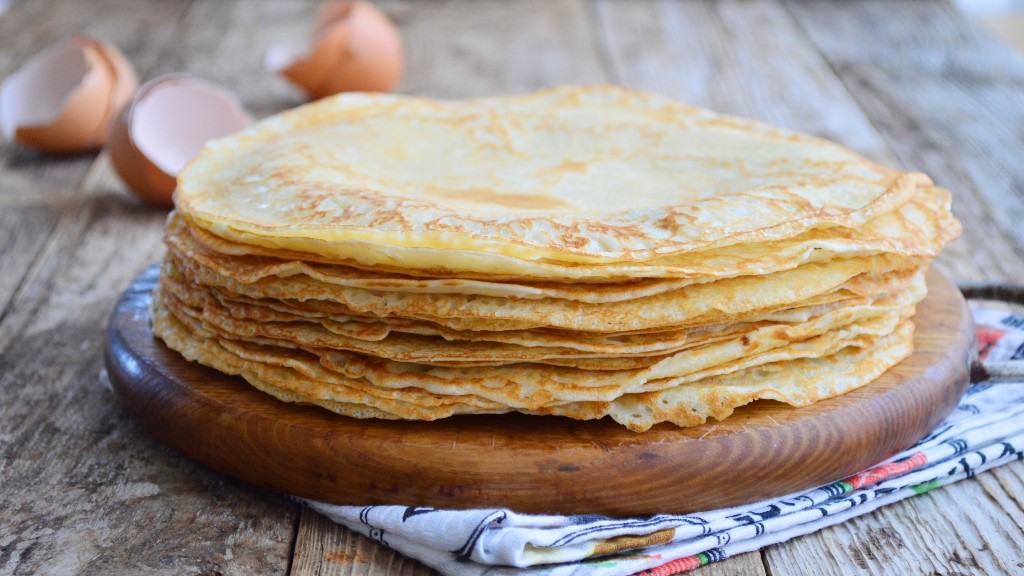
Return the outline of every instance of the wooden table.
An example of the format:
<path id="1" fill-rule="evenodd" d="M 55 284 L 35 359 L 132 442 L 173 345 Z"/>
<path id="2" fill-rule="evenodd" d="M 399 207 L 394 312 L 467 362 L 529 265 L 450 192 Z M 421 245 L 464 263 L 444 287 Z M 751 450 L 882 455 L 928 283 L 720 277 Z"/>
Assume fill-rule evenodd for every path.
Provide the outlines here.
<path id="1" fill-rule="evenodd" d="M 522 91 L 559 83 L 622 83 L 834 139 L 881 162 L 925 171 L 955 193 L 955 211 L 966 227 L 964 238 L 946 251 L 938 264 L 955 279 L 1021 280 L 1024 261 L 1024 61 L 944 2 L 860 2 L 531 0 L 530 1 L 380 2 L 404 32 L 409 67 L 400 91 L 444 98 Z M 119 293 L 139 271 L 162 256 L 160 238 L 165 212 L 129 196 L 112 174 L 104 154 L 54 158 L 3 145 L 0 156 L 0 574 L 430 574 L 430 570 L 333 524 L 277 494 L 255 489 L 208 471 L 159 445 L 126 415 L 108 384 L 101 355 L 105 321 Z M 87 32 L 120 45 L 145 79 L 173 71 L 189 71 L 231 87 L 257 116 L 267 115 L 301 103 L 299 92 L 261 69 L 262 52 L 269 41 L 302 35 L 314 6 L 313 2 L 255 1 L 24 0 L 0 16 L 0 77 L 42 48 L 75 32 Z M 1024 572 L 1024 463 L 1017 462 L 811 535 L 705 567 L 696 574 L 1019 574 Z"/>

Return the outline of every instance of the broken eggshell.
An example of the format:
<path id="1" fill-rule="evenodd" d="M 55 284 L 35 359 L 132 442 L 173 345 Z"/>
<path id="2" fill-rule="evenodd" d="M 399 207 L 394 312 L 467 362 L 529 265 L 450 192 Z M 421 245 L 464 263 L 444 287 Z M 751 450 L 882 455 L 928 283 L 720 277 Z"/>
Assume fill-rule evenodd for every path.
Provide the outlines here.
<path id="1" fill-rule="evenodd" d="M 114 45 L 86 36 L 76 36 L 29 59 L 23 66 L 6 78 L 0 88 L 0 130 L 7 139 L 24 146 L 52 153 L 80 153 L 100 148 L 106 140 L 110 125 L 117 112 L 131 97 L 138 85 L 136 74 L 124 55 Z"/>
<path id="2" fill-rule="evenodd" d="M 304 90 L 310 98 L 317 99 L 347 91 L 387 92 L 395 88 L 401 77 L 404 65 L 404 58 L 400 34 L 391 20 L 376 7 L 364 1 L 329 0 L 322 5 L 312 31 L 310 43 L 304 46 L 274 45 L 267 51 L 265 62 L 267 68 L 280 74 Z"/>
<path id="3" fill-rule="evenodd" d="M 187 163 L 197 156 L 207 141 L 234 133 L 250 125 L 253 119 L 233 94 L 220 86 L 189 75 L 173 74 L 157 78 L 144 85 L 121 112 L 112 125 L 107 149 L 114 170 L 131 190 L 144 199 L 160 205 L 171 206 L 177 176 Z"/>

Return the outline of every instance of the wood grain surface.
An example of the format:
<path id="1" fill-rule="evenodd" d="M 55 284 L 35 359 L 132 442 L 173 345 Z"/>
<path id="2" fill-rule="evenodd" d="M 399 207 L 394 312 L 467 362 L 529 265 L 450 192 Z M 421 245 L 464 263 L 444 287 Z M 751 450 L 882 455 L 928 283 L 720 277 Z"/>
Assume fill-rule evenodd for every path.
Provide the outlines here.
<path id="1" fill-rule="evenodd" d="M 909 2 L 784 0 L 561 0 L 518 2 L 455 0 L 379 0 L 403 33 L 409 65 L 400 92 L 452 97 L 520 91 L 566 82 L 617 82 L 824 135 L 889 165 L 925 170 L 954 193 L 954 211 L 966 227 L 965 237 L 946 250 L 937 264 L 953 279 L 1020 282 L 1024 271 L 1019 208 L 1024 198 L 1024 129 L 1020 115 L 1024 92 L 1024 60 L 943 0 Z M 162 211 L 141 204 L 118 183 L 102 153 L 50 158 L 0 142 L 0 575 L 15 574 L 429 574 L 433 572 L 265 490 L 253 489 L 196 465 L 162 447 L 127 415 L 106 381 L 101 362 L 104 325 L 120 294 L 135 275 L 161 256 Z M 165 72 L 190 71 L 226 85 L 259 117 L 302 103 L 300 92 L 262 69 L 262 49 L 272 40 L 300 38 L 319 1 L 235 0 L 17 0 L 0 18 L 0 78 L 47 45 L 79 31 L 94 34 L 118 45 L 136 66 L 143 81 Z M 1016 462 L 824 530 L 696 570 L 693 574 L 915 574 L 1024 574 L 1024 462 Z"/>
<path id="2" fill-rule="evenodd" d="M 929 294 L 915 316 L 915 353 L 872 383 L 857 390 L 798 410 L 778 402 L 754 402 L 726 419 L 687 429 L 664 423 L 638 435 L 607 419 L 587 422 L 516 414 L 454 417 L 431 422 L 347 419 L 317 407 L 280 402 L 241 380 L 187 361 L 153 336 L 148 311 L 159 275 L 154 265 L 129 285 L 108 324 L 106 358 L 108 373 L 125 406 L 163 443 L 214 470 L 258 485 L 302 497 L 346 505 L 391 504 L 459 509 L 503 506 L 526 513 L 597 514 L 621 517 L 687 513 L 734 506 L 814 487 L 856 473 L 914 444 L 950 413 L 967 386 L 969 360 L 975 351 L 973 323 L 960 292 L 939 272 L 929 275 Z"/>

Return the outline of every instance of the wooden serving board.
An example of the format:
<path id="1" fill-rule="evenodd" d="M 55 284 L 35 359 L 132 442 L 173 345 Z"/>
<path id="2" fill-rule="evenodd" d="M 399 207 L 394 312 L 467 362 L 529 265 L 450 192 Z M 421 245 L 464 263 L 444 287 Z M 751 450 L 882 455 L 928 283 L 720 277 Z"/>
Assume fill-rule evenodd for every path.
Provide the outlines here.
<path id="1" fill-rule="evenodd" d="M 777 402 L 760 401 L 742 408 L 726 420 L 684 430 L 665 423 L 639 435 L 607 420 L 580 422 L 564 418 L 517 415 L 462 416 L 431 422 L 360 420 L 339 416 L 320 408 L 283 403 L 250 387 L 247 382 L 186 361 L 151 334 L 148 306 L 159 272 L 152 266 L 126 290 L 111 317 L 107 333 L 106 360 L 111 380 L 128 410 L 163 443 L 210 468 L 245 481 L 303 497 L 343 504 L 394 504 L 451 508 L 506 507 L 523 512 L 622 516 L 692 512 L 752 502 L 844 478 L 913 445 L 952 411 L 965 389 L 975 348 L 972 319 L 959 290 L 937 271 L 929 274 L 930 295 L 918 308 L 915 353 L 878 380 L 858 390 L 798 410 Z"/>

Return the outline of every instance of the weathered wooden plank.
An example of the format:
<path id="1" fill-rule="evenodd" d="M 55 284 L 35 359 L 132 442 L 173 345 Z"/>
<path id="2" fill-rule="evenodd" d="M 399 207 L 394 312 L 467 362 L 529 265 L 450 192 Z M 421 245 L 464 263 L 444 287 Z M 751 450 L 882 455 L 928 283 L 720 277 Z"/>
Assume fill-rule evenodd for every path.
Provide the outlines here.
<path id="1" fill-rule="evenodd" d="M 15 172 L 8 161 L 2 172 L 54 194 L 41 200 L 62 214 L 38 252 L 0 328 L 0 397 L 11 399 L 0 404 L 0 471 L 4 487 L 0 495 L 0 574 L 285 573 L 294 536 L 297 506 L 274 495 L 244 486 L 191 464 L 161 447 L 128 418 L 105 382 L 101 353 L 105 320 L 118 294 L 136 272 L 158 258 L 165 211 L 148 206 L 124 192 L 101 155 L 82 184 L 40 170 Z M 134 2 L 110 1 L 83 7 L 78 3 L 33 3 L 54 11 L 38 18 L 44 28 L 90 29 L 92 20 L 103 19 L 102 29 L 133 58 L 143 75 L 172 50 L 190 41 L 178 20 L 187 4 L 159 3 L 141 10 Z M 34 206 L 28 192 L 4 196 L 10 206 Z M 78 159 L 38 160 L 56 165 L 94 162 L 90 156 Z M 19 21 L 5 18 L 3 22 L 22 38 Z M 231 22 L 210 22 L 205 26 L 222 29 Z"/>
<path id="2" fill-rule="evenodd" d="M 955 279 L 1018 278 L 1024 266 L 1024 225 L 1024 168 L 1018 156 L 1024 145 L 1024 60 L 945 2 L 896 3 L 865 1 L 832 6 L 818 3 L 790 3 L 792 13 L 841 78 L 904 165 L 925 171 L 941 185 L 954 190 L 954 211 L 965 224 L 964 239 L 948 255 L 969 258 L 977 265 L 966 269 L 962 260 L 944 257 L 939 262 Z"/>
<path id="3" fill-rule="evenodd" d="M 773 574 L 835 574 L 839 575 L 886 574 L 1019 574 L 1024 566 L 1019 543 L 1024 526 L 1019 508 L 1003 510 L 1009 496 L 995 474 L 985 473 L 947 488 L 887 507 L 816 534 L 806 536 L 765 550 Z M 1019 463 L 1012 463 L 1002 469 L 1023 468 Z M 950 505 L 955 501 L 968 504 L 958 506 Z"/>
<path id="4" fill-rule="evenodd" d="M 0 311 L 6 310 L 8 305 L 20 286 L 25 273 L 29 270 L 46 241 L 48 231 L 55 226 L 59 218 L 58 210 L 49 206 L 29 206 L 16 210 L 0 209 L 0 246 L 3 250 L 0 254 Z"/>
<path id="5" fill-rule="evenodd" d="M 350 530 L 340 527 L 327 518 L 311 510 L 303 508 L 297 538 L 296 552 L 292 565 L 292 574 L 316 574 L 322 576 L 356 576 L 380 574 L 399 576 L 428 576 L 436 572 L 413 560 L 405 558 Z"/>
<path id="6" fill-rule="evenodd" d="M 463 2 L 377 2 L 396 22 L 402 32 L 407 62 L 406 75 L 398 91 L 438 97 L 465 97 L 512 92 L 521 92 L 561 83 L 595 83 L 608 81 L 596 58 L 576 58 L 581 51 L 592 52 L 593 39 L 586 25 L 586 10 L 579 0 L 552 2 L 533 0 L 512 5 L 504 2 L 474 2 L 471 9 Z M 259 117 L 303 103 L 302 93 L 283 79 L 263 70 L 262 57 L 270 43 L 305 38 L 318 3 L 311 0 L 302 2 L 199 2 L 188 12 L 183 25 L 195 39 L 178 52 L 160 62 L 155 72 L 187 71 L 219 83 L 239 93 L 247 107 Z M 203 24 L 212 21 L 231 21 L 233 26 L 221 29 Z M 520 21 L 531 27 L 527 43 L 522 29 L 513 26 Z M 564 25 L 575 18 L 577 24 L 570 29 Z"/>
<path id="7" fill-rule="evenodd" d="M 31 319 L 36 307 L 40 304 L 42 295 L 48 290 L 48 284 L 56 271 L 60 251 L 78 237 L 87 226 L 88 218 L 85 211 L 89 205 L 81 199 L 73 199 L 63 203 L 58 214 L 53 206 L 45 206 L 41 209 L 52 219 L 56 220 L 51 227 L 26 233 L 32 240 L 22 240 L 23 244 L 30 242 L 39 246 L 37 251 L 28 254 L 31 259 L 30 265 L 26 265 L 24 274 L 12 276 L 11 284 L 17 287 L 7 302 L 7 306 L 0 315 L 0 352 L 5 351 L 10 343 L 19 336 L 25 324 Z M 12 210 L 9 217 L 18 220 L 18 227 L 24 229 L 23 212 L 29 210 L 27 206 L 19 210 Z M 83 186 L 76 186 L 75 194 L 82 194 Z M 9 261 L 18 257 L 12 253 L 6 257 Z M 96 171 L 97 163 L 94 161 L 92 173 Z"/>
<path id="8" fill-rule="evenodd" d="M 894 3 L 881 0 L 856 0 L 837 13 L 829 3 L 782 0 L 829 62 L 837 63 L 839 55 L 844 60 L 943 76 L 1017 82 L 1024 79 L 1021 68 L 1022 57 L 958 9 L 948 0 L 929 0 L 917 2 Z"/>
<path id="9" fill-rule="evenodd" d="M 312 18 L 319 4 L 318 0 L 304 0 L 299 2 L 282 2 L 206 1 L 194 3 L 184 18 L 181 27 L 184 33 L 179 49 L 161 60 L 154 68 L 152 76 L 175 72 L 188 72 L 223 86 L 237 95 L 248 110 L 259 118 L 305 103 L 302 92 L 281 77 L 264 69 L 263 62 L 265 51 L 271 44 L 281 41 L 302 41 L 309 36 Z"/>
<path id="10" fill-rule="evenodd" d="M 645 89 L 716 110 L 759 119 L 778 126 L 824 137 L 881 161 L 892 161 L 889 151 L 854 100 L 789 15 L 778 3 L 767 0 L 737 1 L 676 2 L 668 0 L 649 0 L 642 2 L 595 1 L 598 24 L 617 78 L 625 85 Z"/>
<path id="11" fill-rule="evenodd" d="M 51 252 L 53 274 L 41 286 L 24 327 L 0 354 L 0 396 L 11 400 L 0 403 L 0 474 L 4 478 L 0 503 L 0 571 L 13 574 L 188 573 L 216 571 L 226 574 L 283 573 L 287 564 L 296 512 L 293 504 L 210 473 L 159 446 L 124 413 L 103 375 L 102 348 L 104 323 L 118 293 L 138 270 L 157 258 L 162 251 L 160 240 L 163 212 L 111 193 L 116 184 L 106 165 L 91 174 L 83 192 L 92 199 L 81 208 L 79 233 L 62 239 L 62 248 Z"/>
<path id="12" fill-rule="evenodd" d="M 595 39 L 589 26 L 587 9 L 582 0 L 530 0 L 512 3 L 489 0 L 482 2 L 445 2 L 381 3 L 390 9 L 403 34 L 408 64 L 406 76 L 399 88 L 402 92 L 441 98 L 462 98 L 507 93 L 526 92 L 553 85 L 605 83 L 609 81 L 594 50 Z"/>

